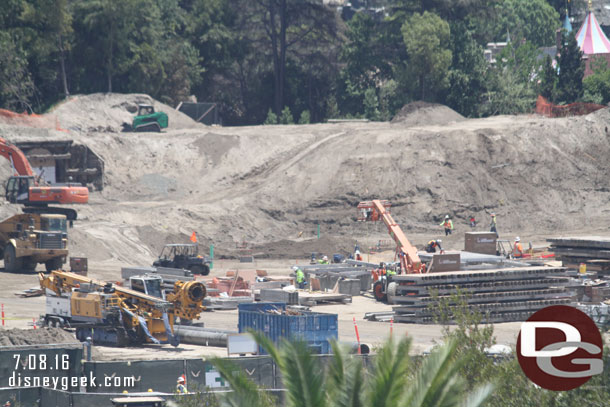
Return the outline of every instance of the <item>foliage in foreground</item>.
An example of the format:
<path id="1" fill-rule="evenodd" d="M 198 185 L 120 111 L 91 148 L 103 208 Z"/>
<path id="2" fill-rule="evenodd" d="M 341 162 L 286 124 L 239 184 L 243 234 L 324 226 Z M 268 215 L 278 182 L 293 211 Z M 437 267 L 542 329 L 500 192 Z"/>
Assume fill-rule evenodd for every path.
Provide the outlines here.
<path id="1" fill-rule="evenodd" d="M 417 366 L 412 363 L 409 353 L 411 342 L 407 337 L 395 342 L 392 338 L 376 353 L 370 370 L 364 368 L 362 359 L 350 356 L 337 343 L 333 344 L 333 354 L 325 369 L 320 366 L 320 360 L 312 354 L 305 342 L 284 340 L 278 349 L 269 339 L 258 333 L 254 333 L 257 342 L 267 350 L 280 370 L 286 393 L 286 405 L 291 407 L 360 406 L 431 406 L 480 406 L 491 392 L 493 386 L 486 384 L 472 388 L 458 373 L 464 368 L 465 358 L 455 357 L 456 341 L 450 341 L 440 346 Z M 216 359 L 212 362 L 231 387 L 232 391 L 221 399 L 221 406 L 252 406 L 269 407 L 270 399 L 264 391 L 260 391 L 255 384 L 227 360 Z"/>
<path id="2" fill-rule="evenodd" d="M 467 380 L 470 386 L 491 382 L 494 386 L 494 390 L 483 406 L 490 407 L 554 407 L 589 406 L 593 407 L 610 405 L 610 371 L 606 368 L 603 374 L 595 376 L 581 387 L 567 392 L 548 391 L 535 386 L 524 374 L 513 352 L 509 355 L 490 357 L 485 354 L 485 350 L 496 343 L 493 333 L 495 326 L 486 323 L 487 315 L 468 309 L 467 302 L 470 293 L 459 291 L 449 298 L 441 299 L 435 309 L 437 322 L 443 325 L 444 340 L 455 342 L 455 356 L 465 360 L 459 374 Z M 604 349 L 604 366 L 608 366 L 610 362 L 609 348 Z M 455 322 L 450 325 L 450 319 Z"/>

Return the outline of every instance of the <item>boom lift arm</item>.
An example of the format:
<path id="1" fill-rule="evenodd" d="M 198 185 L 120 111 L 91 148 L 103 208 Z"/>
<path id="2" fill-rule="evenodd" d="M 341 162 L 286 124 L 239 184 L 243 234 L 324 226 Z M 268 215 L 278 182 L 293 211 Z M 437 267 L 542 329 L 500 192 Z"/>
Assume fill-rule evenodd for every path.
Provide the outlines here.
<path id="1" fill-rule="evenodd" d="M 402 230 L 392 217 L 390 213 L 390 202 L 386 200 L 374 200 L 370 201 L 363 201 L 358 204 L 359 214 L 358 221 L 377 221 L 381 219 L 388 229 L 389 234 L 396 243 L 396 252 L 401 264 L 401 271 L 405 273 L 425 273 L 425 267 L 418 256 L 416 248 L 411 244 Z"/>

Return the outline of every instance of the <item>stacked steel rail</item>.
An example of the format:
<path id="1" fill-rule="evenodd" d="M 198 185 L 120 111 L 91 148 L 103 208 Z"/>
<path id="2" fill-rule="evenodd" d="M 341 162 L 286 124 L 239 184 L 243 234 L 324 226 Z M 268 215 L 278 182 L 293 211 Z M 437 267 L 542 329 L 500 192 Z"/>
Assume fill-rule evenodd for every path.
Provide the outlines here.
<path id="1" fill-rule="evenodd" d="M 571 298 L 566 288 L 570 281 L 565 275 L 566 269 L 562 267 L 522 267 L 488 270 L 481 270 L 400 275 L 394 276 L 392 280 L 397 283 L 395 292 L 387 299 L 392 303 L 397 304 L 394 308 L 394 320 L 398 322 L 421 323 L 433 323 L 438 322 L 440 302 L 448 305 L 448 317 L 452 320 L 453 313 L 460 302 L 465 303 L 469 309 L 482 312 L 485 321 L 490 323 L 526 320 L 533 312 L 547 306 L 571 303 Z"/>

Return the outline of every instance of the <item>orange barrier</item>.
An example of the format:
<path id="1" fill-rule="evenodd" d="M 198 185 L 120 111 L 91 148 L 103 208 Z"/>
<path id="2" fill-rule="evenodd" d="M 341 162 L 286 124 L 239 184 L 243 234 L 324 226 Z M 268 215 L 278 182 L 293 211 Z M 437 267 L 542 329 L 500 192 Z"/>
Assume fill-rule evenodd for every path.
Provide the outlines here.
<path id="1" fill-rule="evenodd" d="M 4 109 L 0 109 L 0 122 L 12 125 L 51 129 L 67 132 L 68 131 L 60 127 L 57 117 L 53 115 L 39 115 L 34 113 L 28 114 L 27 112 L 19 113 Z"/>
<path id="2" fill-rule="evenodd" d="M 560 117 L 564 117 L 580 115 L 585 115 L 606 107 L 607 106 L 591 103 L 584 103 L 578 102 L 565 105 L 554 105 L 543 97 L 539 95 L 537 99 L 535 112 L 538 114 L 553 118 Z"/>

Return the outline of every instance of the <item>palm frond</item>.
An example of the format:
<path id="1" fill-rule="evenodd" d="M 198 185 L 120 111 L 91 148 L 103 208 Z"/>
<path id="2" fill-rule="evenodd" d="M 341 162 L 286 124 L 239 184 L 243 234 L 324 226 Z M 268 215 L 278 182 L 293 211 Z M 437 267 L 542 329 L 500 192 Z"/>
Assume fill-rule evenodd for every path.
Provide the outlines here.
<path id="1" fill-rule="evenodd" d="M 478 407 L 482 405 L 490 396 L 494 388 L 494 385 L 490 383 L 487 383 L 483 385 L 468 393 L 466 399 L 462 402 L 461 407 Z"/>
<path id="2" fill-rule="evenodd" d="M 459 380 L 455 374 L 456 366 L 451 363 L 451 356 L 455 349 L 456 345 L 454 341 L 451 341 L 433 351 L 430 355 L 426 357 L 410 385 L 403 403 L 401 403 L 404 407 L 437 406 L 447 397 L 447 392 L 449 388 L 457 385 Z"/>
<path id="3" fill-rule="evenodd" d="M 279 351 L 280 358 L 282 359 L 281 372 L 284 385 L 287 390 L 287 407 L 322 407 L 326 406 L 326 402 L 324 388 L 324 373 L 317 360 L 312 354 L 306 343 L 302 341 L 296 341 L 282 340 Z"/>
<path id="4" fill-rule="evenodd" d="M 228 382 L 232 390 L 224 395 L 220 401 L 222 406 L 231 407 L 251 406 L 252 407 L 269 407 L 269 400 L 262 391 L 259 391 L 258 386 L 245 375 L 239 366 L 225 359 L 215 358 L 210 361 L 215 367 L 223 378 Z"/>
<path id="5" fill-rule="evenodd" d="M 346 367 L 344 372 L 342 384 L 332 394 L 333 398 L 330 402 L 329 405 L 333 407 L 365 407 L 362 396 L 364 384 L 363 368 L 361 360 L 353 358 L 346 363 Z"/>
<path id="6" fill-rule="evenodd" d="M 280 352 L 271 339 L 270 339 L 261 332 L 252 330 L 248 332 L 253 336 L 255 340 L 272 358 L 278 367 L 281 369 L 283 361 L 280 355 Z"/>
<path id="7" fill-rule="evenodd" d="M 415 378 L 410 387 L 404 400 L 401 405 L 405 407 L 458 407 L 462 406 L 475 407 L 481 405 L 489 396 L 493 387 L 489 385 L 483 386 L 468 394 L 466 380 L 459 376 L 459 372 L 466 360 L 463 356 L 455 360 L 454 355 L 457 345 L 457 341 L 450 341 L 434 351 L 424 361 L 418 370 Z M 463 403 L 465 399 L 467 404 Z"/>
<path id="8" fill-rule="evenodd" d="M 332 341 L 331 345 L 333 356 L 327 367 L 326 376 L 326 391 L 328 396 L 332 399 L 335 392 L 343 386 L 345 378 L 345 363 L 343 350 L 337 341 Z"/>
<path id="9" fill-rule="evenodd" d="M 392 336 L 380 350 L 375 358 L 374 365 L 374 372 L 370 377 L 367 395 L 367 405 L 379 407 L 393 407 L 397 405 L 404 391 L 409 365 L 409 352 L 411 341 L 409 338 L 403 338 L 395 345 Z"/>

